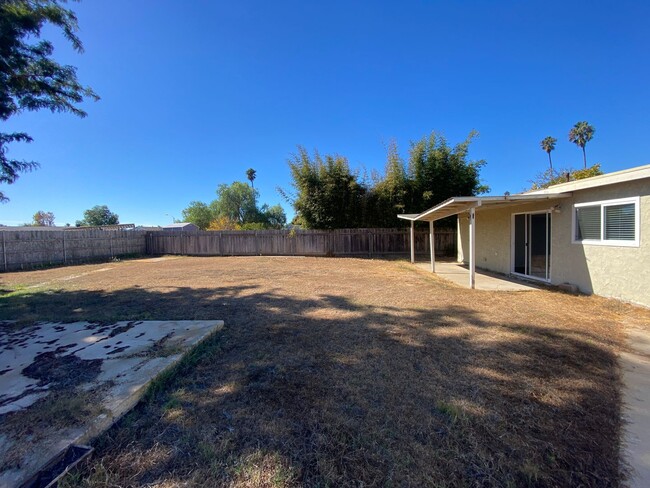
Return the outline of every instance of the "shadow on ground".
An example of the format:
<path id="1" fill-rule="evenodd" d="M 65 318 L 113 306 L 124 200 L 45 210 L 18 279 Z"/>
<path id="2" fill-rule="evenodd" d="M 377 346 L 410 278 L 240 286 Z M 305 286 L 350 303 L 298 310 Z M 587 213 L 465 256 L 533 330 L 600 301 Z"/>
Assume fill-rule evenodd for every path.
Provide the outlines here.
<path id="1" fill-rule="evenodd" d="M 71 485 L 146 485 L 156 483 L 200 485 L 415 486 L 611 486 L 619 484 L 619 373 L 612 347 L 595 335 L 581 330 L 509 321 L 494 323 L 464 305 L 426 310 L 361 304 L 341 296 L 323 295 L 301 299 L 249 285 L 219 288 L 168 288 L 152 291 L 136 287 L 112 292 L 63 291 L 16 294 L 0 299 L 0 319 L 39 320 L 126 320 L 223 319 L 225 330 L 202 348 L 202 353 L 98 441 L 95 460 L 67 480 Z"/>

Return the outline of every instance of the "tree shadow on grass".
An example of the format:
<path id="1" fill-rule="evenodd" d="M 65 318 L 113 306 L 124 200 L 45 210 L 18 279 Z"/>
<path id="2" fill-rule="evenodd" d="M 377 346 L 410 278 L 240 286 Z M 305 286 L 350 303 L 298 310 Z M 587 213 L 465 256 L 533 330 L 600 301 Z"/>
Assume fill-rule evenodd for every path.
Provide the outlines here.
<path id="1" fill-rule="evenodd" d="M 35 292 L 2 298 L 0 319 L 37 320 L 129 320 L 224 319 L 225 330 L 210 339 L 136 409 L 97 441 L 97 457 L 67 480 L 73 484 L 98 485 L 104 482 L 136 486 L 166 482 L 198 485 L 427 486 L 610 486 L 619 484 L 620 380 L 615 356 L 609 344 L 583 329 L 556 328 L 542 323 L 492 322 L 466 306 L 420 309 L 359 304 L 341 296 L 323 295 L 302 299 L 250 286 L 205 288 L 165 288 L 154 291 L 136 287 L 112 292 L 62 291 L 54 293 Z"/>

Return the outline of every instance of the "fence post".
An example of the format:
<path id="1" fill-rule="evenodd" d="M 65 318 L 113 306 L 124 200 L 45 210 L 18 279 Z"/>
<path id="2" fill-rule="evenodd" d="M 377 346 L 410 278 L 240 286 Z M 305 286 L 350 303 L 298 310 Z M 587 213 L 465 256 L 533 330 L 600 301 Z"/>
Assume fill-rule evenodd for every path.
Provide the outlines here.
<path id="1" fill-rule="evenodd" d="M 5 232 L 0 231 L 2 234 L 3 253 L 4 269 L 5 273 L 8 270 L 7 263 L 6 247 L 6 243 Z"/>
<path id="2" fill-rule="evenodd" d="M 373 233 L 369 230 L 367 230 L 368 237 L 369 251 L 369 257 L 372 258 L 373 254 L 374 241 L 374 237 Z"/>
<path id="3" fill-rule="evenodd" d="M 111 259 L 115 258 L 114 257 L 113 252 L 113 239 L 112 232 L 114 231 L 108 231 L 110 232 L 109 237 L 109 246 Z"/>
<path id="4" fill-rule="evenodd" d="M 63 250 L 64 264 L 67 264 L 67 260 L 66 241 L 66 232 L 64 229 L 63 234 Z"/>

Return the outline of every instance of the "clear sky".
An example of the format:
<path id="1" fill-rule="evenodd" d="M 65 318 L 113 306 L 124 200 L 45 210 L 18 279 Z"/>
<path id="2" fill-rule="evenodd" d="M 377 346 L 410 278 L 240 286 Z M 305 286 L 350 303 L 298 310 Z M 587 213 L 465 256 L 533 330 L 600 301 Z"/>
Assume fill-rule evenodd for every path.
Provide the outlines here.
<path id="1" fill-rule="evenodd" d="M 576 121 L 585 120 L 597 128 L 594 139 L 587 145 L 588 163 L 600 162 L 606 172 L 650 163 L 650 1 L 333 1 L 88 0 L 68 4 L 78 13 L 86 53 L 79 55 L 50 30 L 44 33 L 55 41 L 55 58 L 78 67 L 79 80 L 95 89 L 102 101 L 84 104 L 89 116 L 83 120 L 67 114 L 27 113 L 14 118 L 3 131 L 24 130 L 35 138 L 33 144 L 12 144 L 10 156 L 39 161 L 41 168 L 2 188 L 12 201 L 0 205 L 0 223 L 15 225 L 30 221 L 36 210 L 53 211 L 59 226 L 82 218 L 83 210 L 104 203 L 126 223 L 154 225 L 171 222 L 191 200 L 212 201 L 217 184 L 245 180 L 245 169 L 255 167 L 262 202 L 281 203 L 292 214 L 275 189 L 291 185 L 287 161 L 298 145 L 348 157 L 352 167 L 384 168 L 386 142 L 395 139 L 405 157 L 410 142 L 436 130 L 456 144 L 474 128 L 481 134 L 471 147 L 470 158 L 488 161 L 481 175 L 494 194 L 523 191 L 534 176 L 548 167 L 547 157 L 538 144 L 548 134 L 559 139 L 553 155 L 555 166 L 582 166 L 581 150 L 566 139 L 569 130 Z"/>

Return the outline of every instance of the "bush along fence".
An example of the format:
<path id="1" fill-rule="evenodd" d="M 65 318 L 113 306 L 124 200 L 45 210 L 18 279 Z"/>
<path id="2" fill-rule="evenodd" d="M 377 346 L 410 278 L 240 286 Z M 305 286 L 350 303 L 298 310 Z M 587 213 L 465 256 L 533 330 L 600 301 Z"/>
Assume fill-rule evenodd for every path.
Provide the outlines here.
<path id="1" fill-rule="evenodd" d="M 309 230 L 216 231 L 190 232 L 164 231 L 154 231 L 147 234 L 147 254 L 157 255 L 170 254 L 191 255 L 224 256 L 264 255 L 275 256 L 289 255 L 310 256 L 374 257 L 397 255 L 406 255 L 410 254 L 409 229 L 341 229 L 331 231 Z M 435 246 L 436 256 L 456 256 L 456 230 L 441 229 L 435 231 Z M 417 230 L 415 234 L 416 254 L 429 255 L 429 232 Z"/>
<path id="2" fill-rule="evenodd" d="M 104 260 L 127 255 L 141 255 L 146 253 L 146 232 L 129 230 L 80 229 L 58 230 L 0 230 L 1 259 L 0 268 L 5 271 L 28 269 L 41 266 L 77 263 Z"/>

